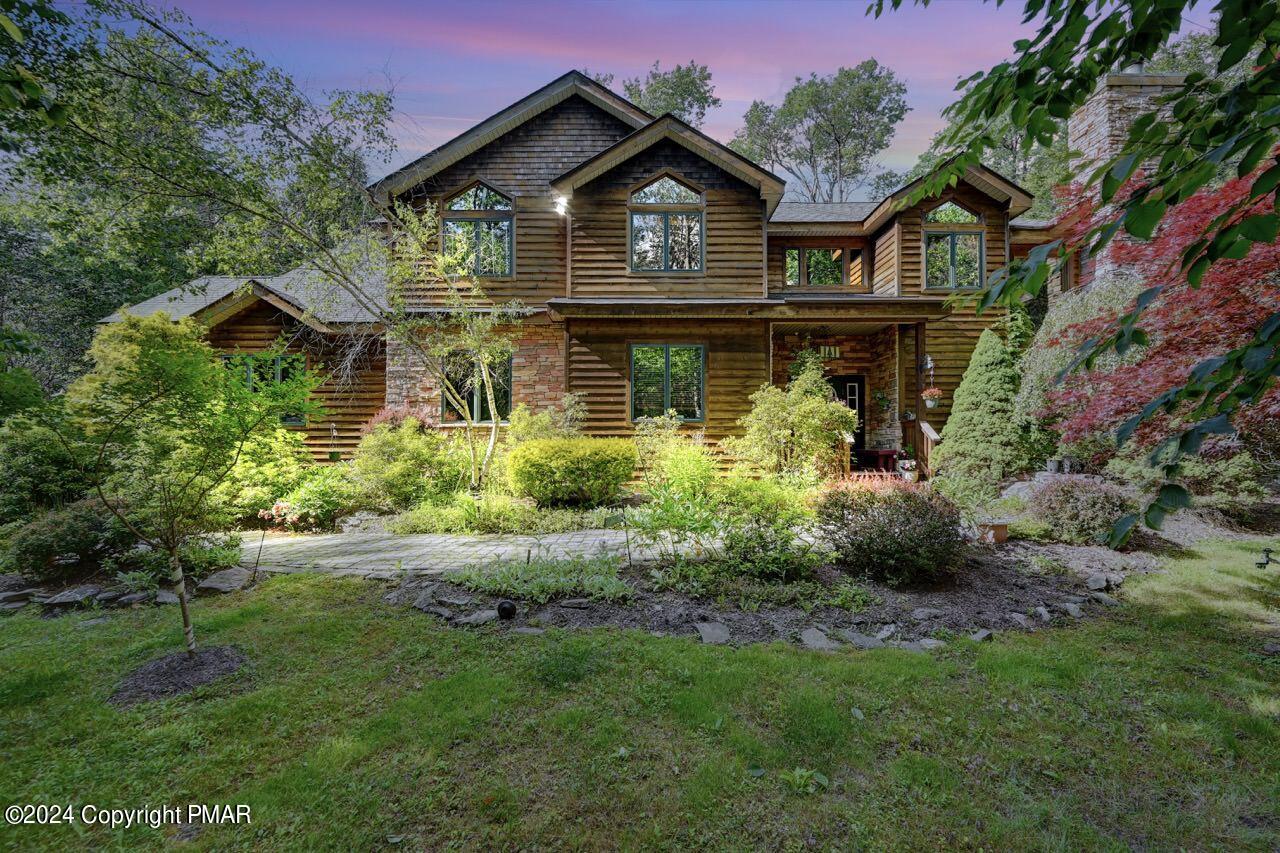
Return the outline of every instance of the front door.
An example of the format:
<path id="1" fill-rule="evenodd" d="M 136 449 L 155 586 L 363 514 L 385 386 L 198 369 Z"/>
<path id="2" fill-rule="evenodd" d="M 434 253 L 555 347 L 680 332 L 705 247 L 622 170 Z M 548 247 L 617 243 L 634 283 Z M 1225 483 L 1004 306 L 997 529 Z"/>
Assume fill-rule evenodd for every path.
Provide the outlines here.
<path id="1" fill-rule="evenodd" d="M 865 450 L 866 420 L 866 376 L 861 374 L 832 375 L 828 380 L 834 388 L 837 398 L 851 409 L 858 413 L 858 425 L 855 437 L 854 450 Z"/>

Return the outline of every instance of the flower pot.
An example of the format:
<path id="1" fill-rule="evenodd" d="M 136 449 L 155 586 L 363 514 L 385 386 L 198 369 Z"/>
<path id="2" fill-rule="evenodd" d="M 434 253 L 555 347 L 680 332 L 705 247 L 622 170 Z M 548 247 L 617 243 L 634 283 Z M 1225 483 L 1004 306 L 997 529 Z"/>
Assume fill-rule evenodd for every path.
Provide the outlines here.
<path id="1" fill-rule="evenodd" d="M 1008 523 L 1003 521 L 992 521 L 977 523 L 977 538 L 979 542 L 991 544 L 1001 544 L 1007 541 L 1008 535 Z"/>
<path id="2" fill-rule="evenodd" d="M 933 409 L 937 407 L 939 400 L 932 398 L 928 398 L 924 401 L 927 409 Z"/>
<path id="3" fill-rule="evenodd" d="M 906 482 L 913 483 L 918 481 L 919 473 L 917 470 L 900 470 L 899 473 Z"/>

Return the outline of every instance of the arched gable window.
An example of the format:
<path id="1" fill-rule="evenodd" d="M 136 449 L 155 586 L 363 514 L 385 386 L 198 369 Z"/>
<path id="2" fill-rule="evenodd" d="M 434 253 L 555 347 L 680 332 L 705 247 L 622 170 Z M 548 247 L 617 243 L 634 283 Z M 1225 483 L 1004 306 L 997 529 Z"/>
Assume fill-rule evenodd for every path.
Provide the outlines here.
<path id="1" fill-rule="evenodd" d="M 927 211 L 923 218 L 924 254 L 924 273 L 925 287 L 931 289 L 971 289 L 982 287 L 985 258 L 985 227 L 981 216 L 954 202 L 947 201 Z"/>
<path id="2" fill-rule="evenodd" d="M 629 196 L 629 237 L 631 270 L 641 272 L 701 272 L 704 264 L 704 193 L 670 175 L 664 174 L 634 190 Z"/>
<path id="3" fill-rule="evenodd" d="M 442 246 L 445 252 L 458 257 L 462 273 L 480 278 L 505 277 L 512 275 L 514 266 L 513 225 L 513 200 L 482 182 L 477 182 L 445 200 L 441 226 Z"/>

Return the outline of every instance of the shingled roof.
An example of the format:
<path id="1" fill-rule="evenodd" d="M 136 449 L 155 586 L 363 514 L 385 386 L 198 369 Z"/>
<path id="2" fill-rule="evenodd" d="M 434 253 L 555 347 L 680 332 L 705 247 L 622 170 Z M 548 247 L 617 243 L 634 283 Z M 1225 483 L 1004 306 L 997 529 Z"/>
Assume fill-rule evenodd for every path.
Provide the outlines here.
<path id="1" fill-rule="evenodd" d="M 874 201 L 859 201 L 855 202 L 820 203 L 798 202 L 781 202 L 769 220 L 773 223 L 847 222 L 860 222 L 872 213 L 879 203 Z"/>

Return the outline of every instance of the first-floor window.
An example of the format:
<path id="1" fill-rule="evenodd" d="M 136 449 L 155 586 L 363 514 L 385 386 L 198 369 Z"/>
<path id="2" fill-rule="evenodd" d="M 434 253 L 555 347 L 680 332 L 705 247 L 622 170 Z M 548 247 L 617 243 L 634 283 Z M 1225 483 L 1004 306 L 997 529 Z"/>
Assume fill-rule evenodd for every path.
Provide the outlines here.
<path id="1" fill-rule="evenodd" d="M 705 349 L 702 345 L 669 344 L 636 344 L 631 347 L 631 405 L 632 419 L 661 416 L 672 409 L 680 419 L 687 421 L 705 421 Z"/>
<path id="2" fill-rule="evenodd" d="M 978 231 L 963 231 L 949 232 L 927 231 L 925 235 L 925 280 L 927 288 L 948 289 L 979 288 L 982 284 L 982 234 Z"/>
<path id="3" fill-rule="evenodd" d="M 475 364 L 461 360 L 456 364 L 449 365 L 446 371 L 449 383 L 466 404 L 468 417 L 474 422 L 486 423 L 494 420 L 489 404 L 489 398 L 479 370 Z M 505 362 L 492 366 L 493 395 L 497 410 L 497 421 L 504 421 L 509 417 L 512 401 L 512 362 L 509 357 Z M 462 422 L 464 419 L 456 404 L 446 395 L 442 393 L 442 403 L 443 419 L 447 422 Z"/>
<path id="4" fill-rule="evenodd" d="M 224 364 L 242 377 L 251 391 L 258 391 L 268 385 L 287 381 L 298 371 L 305 370 L 305 357 L 300 354 L 270 355 L 235 354 L 223 356 Z M 301 415 L 287 415 L 281 417 L 282 424 L 297 426 L 304 425 L 305 421 Z"/>

